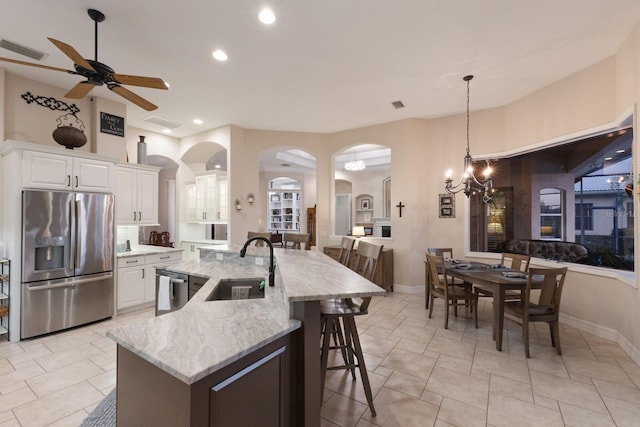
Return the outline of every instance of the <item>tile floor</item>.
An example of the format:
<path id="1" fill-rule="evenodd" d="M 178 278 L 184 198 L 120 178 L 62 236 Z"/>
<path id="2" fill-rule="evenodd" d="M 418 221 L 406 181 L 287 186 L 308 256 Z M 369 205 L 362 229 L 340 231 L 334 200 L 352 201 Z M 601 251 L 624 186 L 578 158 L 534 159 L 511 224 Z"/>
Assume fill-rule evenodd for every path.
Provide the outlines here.
<path id="1" fill-rule="evenodd" d="M 361 317 L 358 325 L 372 384 L 377 417 L 371 418 L 359 378 L 355 383 L 342 371 L 330 372 L 327 379 L 322 416 L 322 427 L 419 426 L 640 426 L 640 369 L 616 343 L 561 325 L 562 358 L 550 345 L 547 325 L 536 325 L 532 334 L 531 359 L 525 359 L 520 326 L 510 321 L 505 321 L 506 333 L 503 352 L 497 352 L 491 337 L 491 301 L 481 298 L 479 329 L 475 329 L 465 310 L 461 310 L 458 319 L 452 316 L 448 330 L 443 329 L 443 303 L 437 300 L 433 318 L 429 320 L 422 295 L 395 294 L 373 300 L 369 315 Z M 57 334 L 18 343 L 0 343 L 0 426 L 77 426 L 115 385 L 115 345 L 104 333 L 113 326 L 152 316 L 153 310 L 144 310 L 92 325 Z"/>

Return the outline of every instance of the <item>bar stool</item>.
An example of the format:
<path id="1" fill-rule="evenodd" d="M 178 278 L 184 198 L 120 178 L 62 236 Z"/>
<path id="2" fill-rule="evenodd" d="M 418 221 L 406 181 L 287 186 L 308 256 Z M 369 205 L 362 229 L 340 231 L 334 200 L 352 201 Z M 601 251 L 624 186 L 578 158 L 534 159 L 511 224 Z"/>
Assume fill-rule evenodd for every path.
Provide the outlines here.
<path id="1" fill-rule="evenodd" d="M 321 356 L 321 398 L 323 394 L 327 370 L 346 369 L 350 371 L 355 381 L 355 367 L 359 369 L 366 397 L 372 416 L 376 416 L 371 389 L 355 320 L 355 316 L 368 314 L 368 307 L 372 297 L 365 297 L 358 304 L 351 298 L 322 301 L 320 307 L 322 331 L 323 329 Z M 360 240 L 358 246 L 355 271 L 369 280 L 373 278 L 383 247 L 382 245 L 377 245 Z M 332 334 L 326 332 L 340 326 L 340 320 L 342 320 L 342 329 L 344 336 L 344 346 L 340 345 L 335 348 L 330 347 L 330 339 Z M 339 349 L 343 351 L 343 358 L 345 362 L 343 365 L 328 367 L 328 352 L 332 349 Z"/>
<path id="2" fill-rule="evenodd" d="M 329 346 L 329 350 L 333 350 L 340 349 L 345 365 L 349 363 L 345 342 L 339 318 L 335 317 L 336 318 L 329 318 L 327 322 L 323 322 L 321 333 L 323 337 L 327 327 L 328 327 L 334 343 L 334 346 Z M 338 262 L 339 262 L 346 267 L 349 268 L 351 258 L 351 254 L 355 242 L 354 238 L 343 236 L 341 240 L 340 251 L 338 258 Z M 355 368 L 351 369 L 353 379 L 355 380 Z"/>
<path id="3" fill-rule="evenodd" d="M 301 244 L 305 244 L 305 249 L 309 249 L 309 233 L 283 233 L 283 248 L 288 249 L 296 249 L 301 250 Z"/>

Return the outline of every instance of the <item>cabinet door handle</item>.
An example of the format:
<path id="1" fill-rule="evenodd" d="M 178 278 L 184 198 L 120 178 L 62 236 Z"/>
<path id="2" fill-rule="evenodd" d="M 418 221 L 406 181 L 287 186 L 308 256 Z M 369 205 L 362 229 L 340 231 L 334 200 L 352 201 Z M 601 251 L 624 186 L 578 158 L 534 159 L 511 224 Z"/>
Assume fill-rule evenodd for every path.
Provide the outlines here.
<path id="1" fill-rule="evenodd" d="M 146 278 L 145 277 L 145 271 L 143 267 L 142 272 L 142 279 Z"/>
<path id="2" fill-rule="evenodd" d="M 126 261 L 127 265 L 128 264 L 138 263 L 138 260 L 134 260 L 130 261 Z"/>
<path id="3" fill-rule="evenodd" d="M 79 184 L 79 180 L 78 176 L 75 176 L 75 187 L 78 188 Z"/>
<path id="4" fill-rule="evenodd" d="M 71 175 L 67 175 L 67 187 L 71 187 Z"/>
<path id="5" fill-rule="evenodd" d="M 137 212 L 133 211 L 133 221 L 136 221 L 136 213 Z"/>
<path id="6" fill-rule="evenodd" d="M 141 221 L 141 211 L 139 211 L 138 214 L 138 220 Z"/>
<path id="7" fill-rule="evenodd" d="M 165 257 L 161 256 L 160 259 L 168 259 L 171 257 L 169 256 L 163 256 Z"/>

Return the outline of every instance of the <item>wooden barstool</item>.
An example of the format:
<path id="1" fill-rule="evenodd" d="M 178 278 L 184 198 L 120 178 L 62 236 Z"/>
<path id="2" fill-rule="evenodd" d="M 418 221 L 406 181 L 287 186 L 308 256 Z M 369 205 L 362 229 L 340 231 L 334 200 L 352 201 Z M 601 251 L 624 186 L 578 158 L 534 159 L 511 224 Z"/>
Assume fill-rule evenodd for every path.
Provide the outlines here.
<path id="1" fill-rule="evenodd" d="M 309 233 L 283 233 L 283 248 L 288 249 L 296 249 L 301 250 L 301 244 L 304 244 L 306 250 L 309 246 Z"/>
<path id="2" fill-rule="evenodd" d="M 372 297 L 361 298 L 359 303 L 350 298 L 325 301 L 321 302 L 321 323 L 323 332 L 321 355 L 321 398 L 324 391 L 325 379 L 327 370 L 346 369 L 351 371 L 353 379 L 355 380 L 355 367 L 359 369 L 366 397 L 372 416 L 376 416 L 370 384 L 354 316 L 364 315 L 368 313 L 368 307 Z M 355 271 L 371 281 L 384 246 L 370 243 L 360 240 L 358 247 Z M 340 349 L 343 353 L 344 365 L 328 367 L 328 352 L 332 349 Z M 344 336 L 344 343 L 331 348 L 330 342 L 331 334 L 326 332 L 340 327 L 340 320 L 342 320 L 342 329 Z"/>

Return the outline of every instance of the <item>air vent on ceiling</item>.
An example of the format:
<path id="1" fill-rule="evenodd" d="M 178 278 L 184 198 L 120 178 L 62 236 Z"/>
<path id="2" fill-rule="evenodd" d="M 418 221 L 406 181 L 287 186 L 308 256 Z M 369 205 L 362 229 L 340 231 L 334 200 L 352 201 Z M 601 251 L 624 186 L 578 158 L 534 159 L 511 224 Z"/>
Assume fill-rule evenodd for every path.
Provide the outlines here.
<path id="1" fill-rule="evenodd" d="M 399 100 L 397 101 L 392 102 L 393 107 L 397 109 L 404 108 L 404 105 L 402 101 Z"/>
<path id="2" fill-rule="evenodd" d="M 164 129 L 169 129 L 173 130 L 183 125 L 179 124 L 178 124 L 165 119 L 158 116 L 151 116 L 141 121 L 148 123 L 161 127 Z"/>
<path id="3" fill-rule="evenodd" d="M 15 43 L 5 39 L 0 39 L 0 47 L 4 48 L 18 54 L 29 57 L 29 58 L 40 61 L 48 55 L 44 53 L 32 48 Z"/>

